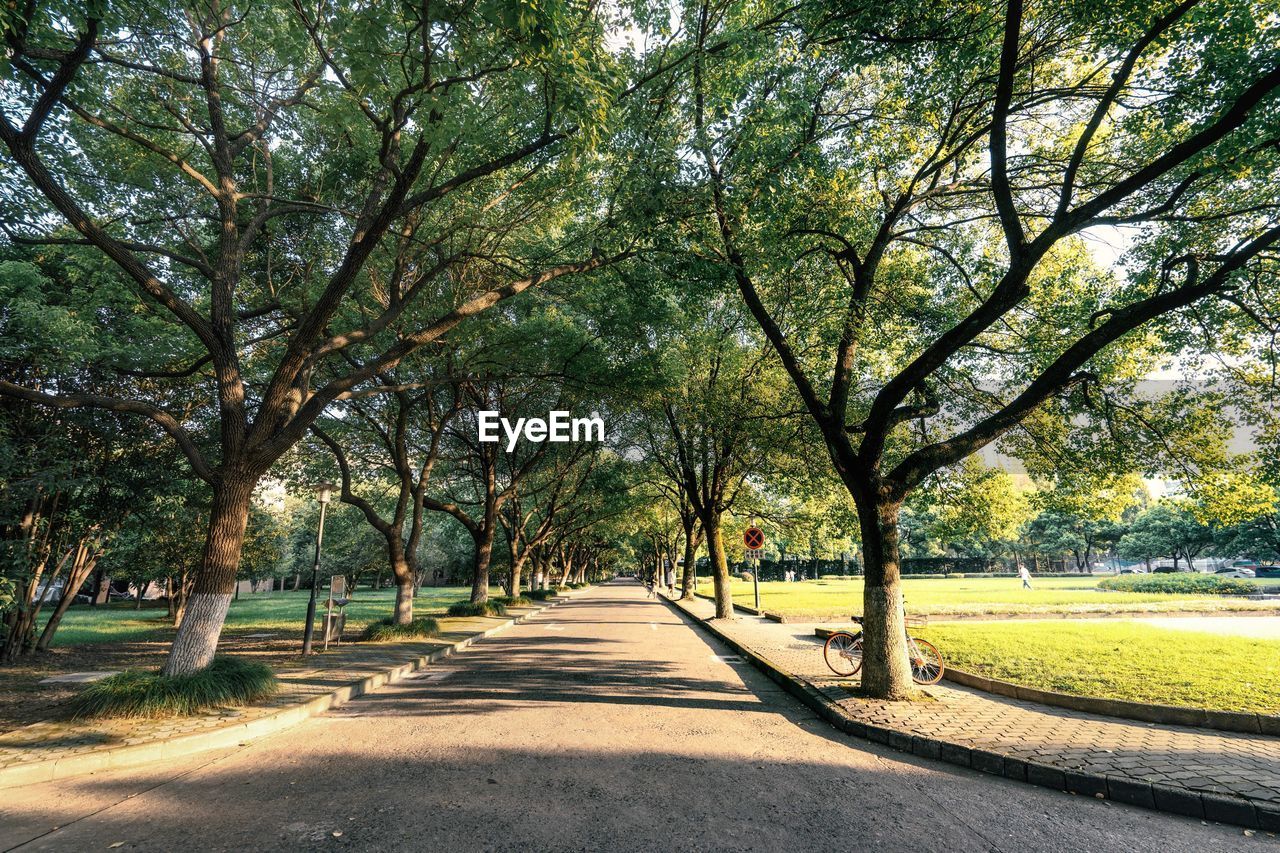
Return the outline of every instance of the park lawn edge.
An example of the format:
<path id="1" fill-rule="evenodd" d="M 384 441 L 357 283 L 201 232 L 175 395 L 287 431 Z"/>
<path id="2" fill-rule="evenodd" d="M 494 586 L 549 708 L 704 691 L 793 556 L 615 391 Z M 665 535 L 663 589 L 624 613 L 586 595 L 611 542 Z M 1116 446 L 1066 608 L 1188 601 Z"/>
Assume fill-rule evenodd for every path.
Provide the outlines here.
<path id="1" fill-rule="evenodd" d="M 1206 710 L 1280 715 L 1280 640 L 1266 640 L 1174 629 L 1127 621 L 1087 622 L 1022 620 L 1016 621 L 935 623 L 918 633 L 940 647 L 948 665 L 973 675 L 1036 689 L 1073 696 Z M 1220 678 L 1221 666 L 1231 666 L 1233 678 Z"/>

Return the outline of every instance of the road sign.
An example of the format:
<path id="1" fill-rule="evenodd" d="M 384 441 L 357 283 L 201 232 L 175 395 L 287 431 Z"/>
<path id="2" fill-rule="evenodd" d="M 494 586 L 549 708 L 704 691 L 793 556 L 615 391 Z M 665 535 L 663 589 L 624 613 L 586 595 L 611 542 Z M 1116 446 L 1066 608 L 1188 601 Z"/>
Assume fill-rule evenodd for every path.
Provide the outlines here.
<path id="1" fill-rule="evenodd" d="M 746 555 L 747 559 L 757 561 L 761 559 L 763 554 L 763 549 L 746 549 Z"/>
<path id="2" fill-rule="evenodd" d="M 743 541 L 746 548 L 753 550 L 758 550 L 762 548 L 764 543 L 764 535 L 762 530 L 754 525 L 745 529 L 743 535 Z"/>

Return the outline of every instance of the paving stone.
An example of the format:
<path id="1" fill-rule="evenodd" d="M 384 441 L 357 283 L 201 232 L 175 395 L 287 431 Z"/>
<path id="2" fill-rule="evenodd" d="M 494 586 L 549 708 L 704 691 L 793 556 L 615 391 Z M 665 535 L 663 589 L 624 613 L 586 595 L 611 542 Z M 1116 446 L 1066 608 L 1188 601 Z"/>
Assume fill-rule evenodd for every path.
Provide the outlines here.
<path id="1" fill-rule="evenodd" d="M 92 672 L 66 673 L 45 678 L 37 683 L 41 684 L 72 683 L 88 683 L 98 681 L 106 678 L 112 675 L 118 674 L 118 671 L 98 671 Z"/>

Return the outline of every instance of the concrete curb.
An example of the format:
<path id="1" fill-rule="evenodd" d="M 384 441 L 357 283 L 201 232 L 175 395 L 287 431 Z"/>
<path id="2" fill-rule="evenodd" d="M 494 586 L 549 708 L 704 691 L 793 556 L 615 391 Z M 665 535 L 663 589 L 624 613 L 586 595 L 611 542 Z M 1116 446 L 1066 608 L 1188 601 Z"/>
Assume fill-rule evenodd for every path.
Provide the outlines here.
<path id="1" fill-rule="evenodd" d="M 1231 712 L 1185 706 L 1170 706 L 1088 696 L 1079 696 L 1025 686 L 964 671 L 948 666 L 943 673 L 944 680 L 996 695 L 1077 711 L 1143 722 L 1199 728 L 1238 733 L 1280 736 L 1280 716 L 1245 712 Z M 823 640 L 832 633 L 832 629 L 817 628 L 814 635 Z"/>
<path id="2" fill-rule="evenodd" d="M 128 768 L 205 751 L 241 745 L 250 740 L 287 729 L 305 720 L 379 688 L 389 682 L 449 657 L 481 640 L 494 635 L 545 611 L 574 596 L 570 593 L 558 593 L 556 599 L 542 604 L 535 609 L 445 647 L 349 683 L 300 704 L 288 706 L 248 722 L 233 724 L 205 732 L 194 733 L 170 739 L 15 765 L 0 769 L 0 789 L 58 780 L 102 771 Z M 590 587 L 572 592 L 585 592 Z"/>
<path id="3" fill-rule="evenodd" d="M 923 737 L 861 721 L 851 716 L 838 704 L 806 681 L 787 672 L 718 629 L 715 625 L 691 613 L 677 602 L 662 596 L 662 600 L 688 619 L 729 647 L 836 728 L 846 733 L 908 753 L 1039 786 L 1076 794 L 1098 797 L 1145 808 L 1273 832 L 1280 831 L 1280 807 L 1245 799 L 1209 794 L 1140 780 L 1089 773 L 1025 760 L 930 737 Z"/>

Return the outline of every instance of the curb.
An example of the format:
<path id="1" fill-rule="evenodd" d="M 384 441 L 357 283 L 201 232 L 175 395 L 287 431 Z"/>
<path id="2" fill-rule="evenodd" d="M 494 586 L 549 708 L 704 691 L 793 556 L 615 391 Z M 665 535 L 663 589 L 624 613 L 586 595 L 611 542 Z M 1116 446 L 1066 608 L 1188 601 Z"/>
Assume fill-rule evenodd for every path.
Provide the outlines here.
<path id="1" fill-rule="evenodd" d="M 243 745 L 248 741 L 289 728 L 305 720 L 379 688 L 389 682 L 449 657 L 481 640 L 505 630 L 553 607 L 574 596 L 561 593 L 556 599 L 484 631 L 416 658 L 354 681 L 300 704 L 288 706 L 248 722 L 150 743 L 123 746 L 91 753 L 18 764 L 0 769 L 0 789 L 59 780 L 97 772 L 135 767 L 166 759 L 181 757 L 209 750 Z"/>
<path id="2" fill-rule="evenodd" d="M 1000 696 L 1083 712 L 1142 722 L 1198 728 L 1238 733 L 1280 736 L 1280 716 L 1246 712 L 1232 712 L 1184 706 L 1172 706 L 1090 696 L 1080 696 L 1030 687 L 984 676 L 947 666 L 942 679 L 970 688 Z M 832 633 L 832 629 L 815 628 L 815 636 L 823 640 Z"/>
<path id="3" fill-rule="evenodd" d="M 1149 809 L 1272 832 L 1280 831 L 1280 806 L 1239 798 L 1210 794 L 1134 779 L 1100 775 L 1029 761 L 933 738 L 914 735 L 855 719 L 835 702 L 806 681 L 790 674 L 673 601 L 662 596 L 662 600 L 734 651 L 840 731 L 907 753 L 1051 789 L 1110 800 Z"/>

